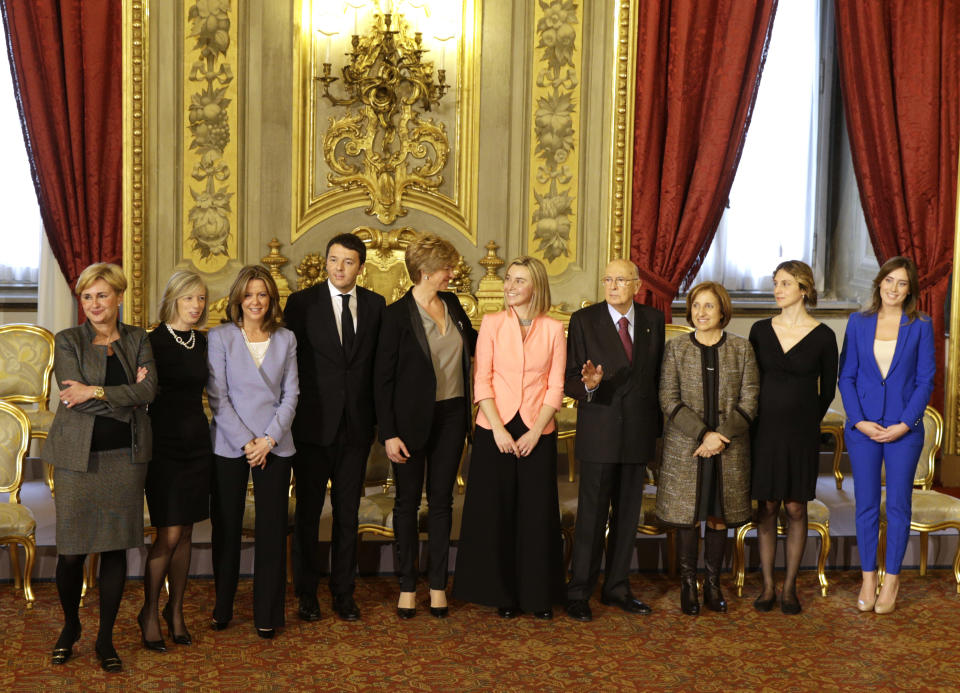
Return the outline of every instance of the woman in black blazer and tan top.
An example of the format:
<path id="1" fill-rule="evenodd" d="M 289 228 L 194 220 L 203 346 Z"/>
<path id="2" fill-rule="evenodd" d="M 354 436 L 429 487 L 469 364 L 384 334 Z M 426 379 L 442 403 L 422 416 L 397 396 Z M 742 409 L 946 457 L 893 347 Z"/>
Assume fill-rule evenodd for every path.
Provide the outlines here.
<path id="1" fill-rule="evenodd" d="M 414 285 L 404 297 L 387 307 L 381 328 L 375 368 L 376 407 L 380 437 L 393 464 L 397 490 L 394 516 L 401 580 L 397 612 L 401 619 L 415 616 L 416 578 L 415 560 L 418 543 L 417 519 L 426 470 L 428 504 L 430 611 L 435 617 L 445 617 L 448 612 L 445 593 L 452 512 L 452 494 L 463 444 L 470 420 L 470 361 L 478 336 L 454 293 L 442 291 L 450 281 L 459 256 L 450 242 L 428 233 L 407 247 L 405 262 Z"/>

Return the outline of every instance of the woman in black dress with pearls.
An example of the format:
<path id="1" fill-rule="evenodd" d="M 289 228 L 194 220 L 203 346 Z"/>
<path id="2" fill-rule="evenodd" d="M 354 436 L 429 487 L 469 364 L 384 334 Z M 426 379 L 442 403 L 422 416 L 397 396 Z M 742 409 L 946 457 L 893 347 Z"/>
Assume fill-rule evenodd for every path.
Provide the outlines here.
<path id="1" fill-rule="evenodd" d="M 208 378 L 206 338 L 200 330 L 207 322 L 207 289 L 199 275 L 189 271 L 177 271 L 169 279 L 160 304 L 160 323 L 150 335 L 159 382 L 157 396 L 150 409 L 153 431 L 153 456 L 149 464 L 145 488 L 152 526 L 158 531 L 148 553 L 144 576 L 144 605 L 138 617 L 145 647 L 162 652 L 165 648 L 158 617 L 159 597 L 165 577 L 169 583 L 169 598 L 162 613 L 172 639 L 176 644 L 191 645 L 191 637 L 185 625 L 182 610 L 190 563 L 193 524 L 209 517 L 210 482 L 212 471 L 212 450 L 209 427 L 202 403 L 203 388 Z"/>
<path id="2" fill-rule="evenodd" d="M 764 589 L 753 605 L 759 611 L 770 611 L 777 599 L 773 574 L 776 548 L 777 519 L 782 503 L 787 515 L 786 573 L 781 598 L 781 610 L 788 615 L 802 611 L 796 590 L 796 580 L 807 537 L 807 502 L 815 497 L 819 465 L 820 423 L 834 397 L 837 377 L 838 357 L 836 337 L 832 330 L 809 315 L 806 308 L 816 306 L 817 294 L 811 268 L 801 261 L 785 261 L 774 271 L 774 295 L 781 312 L 772 318 L 758 321 L 752 326 L 749 339 L 754 348 L 760 372 L 759 410 L 752 441 L 752 496 L 758 503 L 758 542 Z"/>

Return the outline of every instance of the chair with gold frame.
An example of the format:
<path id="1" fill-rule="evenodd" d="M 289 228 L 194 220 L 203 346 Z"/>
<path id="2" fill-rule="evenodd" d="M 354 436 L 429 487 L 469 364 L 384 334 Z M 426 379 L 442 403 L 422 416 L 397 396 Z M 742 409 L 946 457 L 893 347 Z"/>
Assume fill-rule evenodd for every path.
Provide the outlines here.
<path id="1" fill-rule="evenodd" d="M 820 548 L 818 556 L 817 575 L 822 597 L 827 595 L 828 583 L 825 573 L 825 566 L 831 543 L 829 531 L 830 513 L 829 507 L 819 500 L 813 499 L 807 503 L 807 524 L 808 532 L 813 531 L 820 537 Z M 732 563 L 732 569 L 738 596 L 742 596 L 745 579 L 745 551 L 744 546 L 747 533 L 758 528 L 755 519 L 751 521 L 737 528 L 735 535 L 735 545 Z M 781 507 L 777 520 L 777 536 L 785 536 L 788 521 L 785 510 Z M 757 503 L 753 500 L 754 516 L 756 513 Z"/>
<path id="2" fill-rule="evenodd" d="M 834 442 L 833 462 L 832 466 L 837 490 L 842 490 L 842 485 L 844 476 L 840 468 L 840 464 L 845 446 L 843 429 L 844 431 L 845 419 L 843 414 L 831 408 L 824 417 L 820 426 L 821 435 L 829 435 L 833 438 Z"/>
<path id="3" fill-rule="evenodd" d="M 46 440 L 54 415 L 49 409 L 49 400 L 51 385 L 51 375 L 54 363 L 54 335 L 48 330 L 37 325 L 13 323 L 0 326 L 0 399 L 19 406 L 25 413 L 30 423 L 31 439 Z M 53 467 L 45 465 L 46 481 L 53 495 Z"/>
<path id="4" fill-rule="evenodd" d="M 652 536 L 664 534 L 666 539 L 668 573 L 672 577 L 676 576 L 677 561 L 676 556 L 676 530 L 672 528 L 666 528 L 660 525 L 655 513 L 656 499 L 656 493 L 644 492 L 642 503 L 641 515 L 637 530 L 641 534 Z M 687 324 L 665 324 L 665 342 L 692 332 L 693 328 Z M 656 470 L 648 469 L 648 476 L 651 482 L 655 482 L 655 474 Z M 658 441 L 658 452 L 661 448 L 661 441 Z M 659 464 L 659 452 L 656 458 Z"/>
<path id="5" fill-rule="evenodd" d="M 937 409 L 927 405 L 923 418 L 924 432 L 924 443 L 915 475 L 912 499 L 911 531 L 919 533 L 920 545 L 920 575 L 925 577 L 927 566 L 929 533 L 949 529 L 960 531 L 960 499 L 932 490 L 936 457 L 942 444 L 943 420 Z M 886 539 L 886 494 L 884 489 L 881 499 L 880 512 L 880 535 L 877 555 L 879 579 L 883 580 Z M 958 593 L 960 593 L 960 540 L 953 561 L 953 571 Z"/>
<path id="6" fill-rule="evenodd" d="M 5 401 L 0 401 L 0 492 L 9 494 L 8 502 L 0 505 L 0 545 L 7 545 L 16 590 L 22 589 L 29 609 L 34 601 L 31 578 L 36 552 L 36 520 L 31 510 L 20 502 L 20 493 L 22 482 L 23 462 L 30 440 L 30 423 L 25 413 L 17 407 Z M 24 571 L 21 579 L 17 545 L 23 545 L 25 556 Z"/>

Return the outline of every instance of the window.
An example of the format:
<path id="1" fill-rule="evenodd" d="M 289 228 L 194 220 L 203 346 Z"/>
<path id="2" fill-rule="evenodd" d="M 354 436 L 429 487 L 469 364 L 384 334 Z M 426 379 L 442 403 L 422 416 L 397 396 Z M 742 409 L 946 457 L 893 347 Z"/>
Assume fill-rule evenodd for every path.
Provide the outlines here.
<path id="1" fill-rule="evenodd" d="M 800 259 L 813 266 L 820 285 L 822 281 L 823 256 L 815 246 L 819 204 L 826 204 L 819 194 L 818 156 L 825 133 L 821 131 L 821 13 L 824 9 L 819 2 L 779 2 L 752 118 L 726 210 L 695 282 L 710 279 L 721 283 L 732 292 L 771 292 L 772 286 L 771 271 L 783 260 Z"/>
<path id="2" fill-rule="evenodd" d="M 22 132 L 12 81 L 8 53 L 4 44 L 3 58 L 0 62 L 0 149 L 3 153 L 4 161 L 0 171 L 0 207 L 3 211 L 3 252 L 0 258 L 0 284 L 36 284 L 38 277 L 42 223 Z"/>

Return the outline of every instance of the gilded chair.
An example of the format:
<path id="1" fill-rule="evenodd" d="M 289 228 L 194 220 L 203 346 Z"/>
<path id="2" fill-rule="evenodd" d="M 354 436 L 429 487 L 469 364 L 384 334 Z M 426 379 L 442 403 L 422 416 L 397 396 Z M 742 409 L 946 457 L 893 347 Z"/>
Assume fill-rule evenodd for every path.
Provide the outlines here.
<path id="1" fill-rule="evenodd" d="M 30 423 L 25 413 L 17 407 L 5 401 L 0 401 L 0 493 L 9 493 L 8 502 L 0 504 L 0 544 L 7 546 L 16 590 L 22 589 L 29 609 L 35 601 L 31 583 L 31 576 L 35 561 L 36 549 L 35 535 L 37 523 L 31 510 L 20 502 L 20 493 L 22 482 L 23 462 L 30 440 Z M 24 547 L 25 560 L 24 571 L 21 579 L 17 544 Z"/>
<path id="2" fill-rule="evenodd" d="M 912 513 L 910 527 L 911 531 L 919 533 L 920 545 L 920 575 L 925 577 L 928 559 L 928 533 L 949 529 L 960 531 L 960 499 L 932 490 L 936 457 L 942 444 L 943 420 L 937 409 L 927 405 L 923 418 L 924 430 L 924 443 L 915 475 L 912 496 Z M 886 494 L 884 489 L 881 499 L 880 512 L 880 535 L 878 547 L 878 576 L 883 579 L 886 541 Z M 953 571 L 958 593 L 960 593 L 960 540 L 953 561 Z"/>
<path id="3" fill-rule="evenodd" d="M 570 397 L 564 396 L 562 408 L 556 412 L 555 419 L 557 430 L 557 439 L 564 443 L 568 466 L 568 481 L 572 484 L 575 480 L 575 472 L 576 468 L 575 451 L 577 412 L 577 401 Z"/>
<path id="4" fill-rule="evenodd" d="M 655 512 L 656 502 L 656 492 L 644 490 L 640 519 L 637 529 L 638 533 L 649 536 L 665 535 L 666 543 L 668 572 L 671 577 L 675 577 L 677 564 L 676 553 L 676 529 L 664 527 L 660 524 Z M 689 325 L 677 324 L 665 324 L 665 342 L 692 332 L 693 328 Z M 660 470 L 648 469 L 648 477 L 655 485 L 656 473 Z M 658 464 L 662 450 L 662 441 L 658 441 L 656 460 Z"/>
<path id="5" fill-rule="evenodd" d="M 17 405 L 24 411 L 30 423 L 31 439 L 45 440 L 54 417 L 49 408 L 49 398 L 51 386 L 51 375 L 54 363 L 54 338 L 51 332 L 42 327 L 28 324 L 8 324 L 0 326 L 0 399 Z M 46 480 L 52 494 L 54 492 L 52 466 L 46 465 Z"/>
<path id="6" fill-rule="evenodd" d="M 828 582 L 825 573 L 825 566 L 830 547 L 830 536 L 829 532 L 830 512 L 829 508 L 821 501 L 814 499 L 807 503 L 807 521 L 808 533 L 813 530 L 820 538 L 820 548 L 818 556 L 817 575 L 822 597 L 827 595 Z M 742 595 L 745 578 L 745 555 L 744 544 L 747 533 L 758 528 L 755 519 L 737 528 L 735 535 L 735 545 L 732 565 L 738 597 Z M 786 532 L 787 521 L 785 510 L 781 507 L 777 520 L 777 536 L 784 536 Z M 755 517 L 757 509 L 757 501 L 752 502 Z"/>
<path id="7" fill-rule="evenodd" d="M 844 439 L 844 432 L 845 418 L 843 414 L 831 408 L 824 417 L 821 423 L 820 428 L 821 434 L 830 435 L 834 440 L 833 465 L 833 472 L 837 490 L 842 490 L 842 485 L 844 476 L 840 468 L 840 464 L 843 452 L 845 448 Z"/>
<path id="8" fill-rule="evenodd" d="M 358 535 L 366 534 L 394 539 L 393 513 L 395 501 L 395 488 L 391 464 L 384 447 L 379 441 L 375 441 L 368 457 L 365 481 L 367 487 L 380 487 L 380 491 L 370 494 L 366 494 L 360 499 Z M 465 438 L 460 458 L 456 480 L 456 490 L 458 495 L 462 495 L 465 490 L 463 472 L 469 444 Z M 418 517 L 418 527 L 421 532 L 427 531 L 428 507 L 425 496 L 422 500 Z"/>

